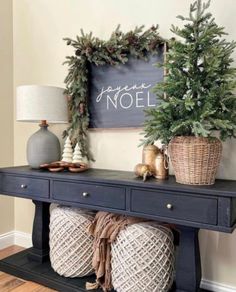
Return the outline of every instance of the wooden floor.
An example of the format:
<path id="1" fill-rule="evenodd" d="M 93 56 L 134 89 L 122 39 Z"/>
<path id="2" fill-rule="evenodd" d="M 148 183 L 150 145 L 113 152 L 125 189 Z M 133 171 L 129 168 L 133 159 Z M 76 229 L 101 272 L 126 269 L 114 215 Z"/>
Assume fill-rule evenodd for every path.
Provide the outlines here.
<path id="1" fill-rule="evenodd" d="M 49 292 L 56 291 L 51 289 L 50 289 L 40 285 L 33 282 L 26 281 L 15 277 L 4 273 L 0 271 L 0 291 L 3 292 Z M 17 246 L 14 245 L 4 249 L 0 250 L 0 259 L 2 259 L 23 250 L 24 248 Z"/>

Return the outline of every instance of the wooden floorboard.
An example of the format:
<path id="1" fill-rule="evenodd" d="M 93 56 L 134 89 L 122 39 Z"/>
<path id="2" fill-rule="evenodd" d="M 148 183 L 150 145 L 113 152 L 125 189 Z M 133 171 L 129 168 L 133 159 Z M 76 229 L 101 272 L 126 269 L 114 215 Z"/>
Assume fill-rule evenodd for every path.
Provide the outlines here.
<path id="1" fill-rule="evenodd" d="M 8 247 L 4 249 L 1 249 L 0 252 L 0 260 L 16 253 L 20 252 L 20 251 L 24 250 L 24 248 L 16 245 L 15 245 Z"/>
<path id="2" fill-rule="evenodd" d="M 52 289 L 51 289 L 38 284 L 30 281 L 26 281 L 2 272 L 0 270 L 0 292 L 50 292 L 57 291 Z M 0 251 L 0 260 L 24 250 L 22 247 L 14 245 L 1 250 Z"/>

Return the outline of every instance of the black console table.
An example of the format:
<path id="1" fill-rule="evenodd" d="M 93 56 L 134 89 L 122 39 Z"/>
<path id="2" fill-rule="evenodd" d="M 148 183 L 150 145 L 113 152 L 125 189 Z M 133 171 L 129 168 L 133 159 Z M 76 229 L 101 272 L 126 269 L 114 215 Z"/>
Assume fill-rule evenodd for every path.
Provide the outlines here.
<path id="1" fill-rule="evenodd" d="M 230 233 L 236 228 L 236 181 L 219 180 L 212 186 L 188 186 L 175 183 L 174 176 L 166 181 L 159 181 L 151 179 L 144 183 L 130 172 L 95 169 L 91 169 L 83 173 L 75 174 L 65 172 L 61 173 L 51 173 L 39 170 L 33 170 L 26 166 L 20 167 L 4 168 L 0 169 L 0 193 L 7 195 L 32 199 L 35 206 L 35 213 L 32 238 L 33 242 L 33 247 L 17 254 L 0 261 L 0 270 L 28 280 L 34 281 L 63 292 L 85 291 L 85 281 L 91 281 L 91 278 L 71 279 L 61 277 L 51 270 L 49 258 L 49 209 L 50 203 L 57 203 L 96 210 L 102 210 L 134 216 L 137 216 L 174 224 L 180 232 L 179 245 L 176 268 L 176 283 L 174 291 L 183 292 L 191 292 L 200 291 L 201 271 L 198 238 L 199 228 Z"/>

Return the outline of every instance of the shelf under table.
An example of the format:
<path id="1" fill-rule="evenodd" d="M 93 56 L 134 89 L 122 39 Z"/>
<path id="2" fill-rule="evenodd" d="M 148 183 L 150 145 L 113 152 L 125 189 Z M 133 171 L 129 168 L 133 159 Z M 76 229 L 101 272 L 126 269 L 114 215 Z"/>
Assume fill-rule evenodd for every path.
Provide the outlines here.
<path id="1" fill-rule="evenodd" d="M 33 281 L 53 289 L 64 292 L 83 292 L 87 291 L 85 287 L 86 282 L 94 282 L 96 277 L 91 276 L 80 278 L 66 278 L 61 276 L 54 272 L 49 261 L 42 263 L 37 262 L 33 261 L 28 258 L 28 254 L 31 249 L 27 249 L 18 253 L 3 259 L 0 262 L 0 270 L 4 272 L 29 281 Z M 103 290 L 99 289 L 100 290 L 93 290 L 94 292 L 98 291 L 100 292 Z"/>
<path id="2" fill-rule="evenodd" d="M 31 249 L 31 248 L 25 250 L 0 260 L 0 271 L 5 272 L 28 281 L 36 282 L 50 288 L 63 292 L 87 292 L 85 286 L 86 282 L 95 282 L 95 276 L 89 276 L 81 278 L 66 278 L 61 276 L 54 272 L 49 261 L 42 263 L 36 262 L 29 259 L 28 255 Z M 101 288 L 96 290 L 91 290 L 94 292 L 102 292 Z M 198 292 L 207 292 L 207 290 L 202 290 L 202 289 Z M 175 290 L 174 288 L 170 291 L 174 292 Z M 116 292 L 113 289 L 112 292 Z"/>

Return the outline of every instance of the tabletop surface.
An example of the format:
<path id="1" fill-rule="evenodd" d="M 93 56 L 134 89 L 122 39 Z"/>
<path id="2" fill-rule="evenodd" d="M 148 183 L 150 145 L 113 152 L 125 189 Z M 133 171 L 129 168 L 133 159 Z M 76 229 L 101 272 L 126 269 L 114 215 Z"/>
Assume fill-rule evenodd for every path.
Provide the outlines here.
<path id="1" fill-rule="evenodd" d="M 168 180 L 158 180 L 154 178 L 148 178 L 146 182 L 143 182 L 141 178 L 136 178 L 133 172 L 126 171 L 122 171 L 103 169 L 88 169 L 87 171 L 80 173 L 71 173 L 66 171 L 57 173 L 53 173 L 45 170 L 38 170 L 32 169 L 28 166 L 19 166 L 15 167 L 0 168 L 0 173 L 38 177 L 46 178 L 51 179 L 81 181 L 92 182 L 107 183 L 130 186 L 129 185 L 147 188 L 161 189 L 165 190 L 167 189 L 171 191 L 193 193 L 201 194 L 225 196 L 236 197 L 236 180 L 216 180 L 214 185 L 197 186 L 180 184 L 176 182 L 174 176 L 170 176 Z"/>

